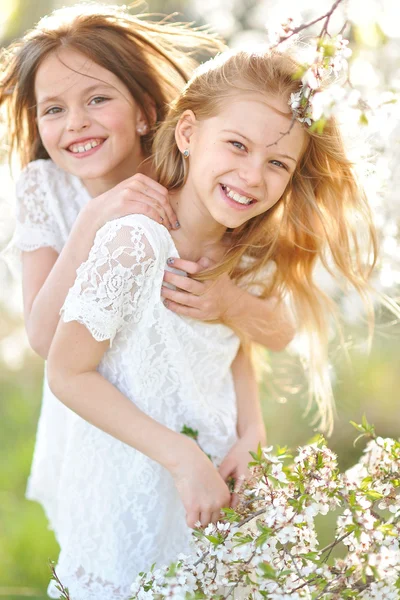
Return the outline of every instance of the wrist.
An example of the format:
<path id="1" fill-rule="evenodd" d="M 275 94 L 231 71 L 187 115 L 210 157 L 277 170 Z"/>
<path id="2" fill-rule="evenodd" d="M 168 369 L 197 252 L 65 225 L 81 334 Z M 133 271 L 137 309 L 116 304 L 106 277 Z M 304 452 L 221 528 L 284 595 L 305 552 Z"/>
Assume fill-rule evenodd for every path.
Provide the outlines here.
<path id="1" fill-rule="evenodd" d="M 230 299 L 226 303 L 225 308 L 222 315 L 222 320 L 226 325 L 235 324 L 239 320 L 240 322 L 240 317 L 244 311 L 243 306 L 244 297 L 248 294 L 231 280 L 230 286 L 229 293 L 225 295 Z"/>
<path id="2" fill-rule="evenodd" d="M 174 475 L 182 464 L 183 458 L 188 459 L 194 452 L 198 452 L 200 450 L 195 441 L 184 435 L 171 430 L 171 439 L 170 439 L 166 450 L 162 452 L 162 456 L 158 462 L 172 474 L 170 475 Z"/>
<path id="3" fill-rule="evenodd" d="M 89 230 L 96 232 L 107 222 L 101 215 L 99 211 L 99 202 L 96 203 L 97 198 L 91 198 L 79 213 L 76 223 L 81 227 L 84 227 L 86 231 Z"/>
<path id="4" fill-rule="evenodd" d="M 263 422 L 258 422 L 247 425 L 244 429 L 238 431 L 239 438 L 249 440 L 255 448 L 260 444 L 261 446 L 265 446 L 267 442 L 266 430 Z"/>

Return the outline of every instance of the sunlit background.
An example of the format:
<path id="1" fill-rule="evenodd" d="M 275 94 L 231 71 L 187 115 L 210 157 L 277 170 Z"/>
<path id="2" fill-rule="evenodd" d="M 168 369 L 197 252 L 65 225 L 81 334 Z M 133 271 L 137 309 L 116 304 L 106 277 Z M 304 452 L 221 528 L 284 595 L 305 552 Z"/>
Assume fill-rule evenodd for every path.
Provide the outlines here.
<path id="1" fill-rule="evenodd" d="M 11 600 L 23 597 L 44 599 L 49 576 L 48 559 L 56 559 L 58 549 L 40 506 L 24 499 L 26 481 L 29 471 L 40 404 L 43 363 L 29 348 L 23 326 L 19 273 L 0 260 L 0 384 L 1 388 L 0 475 L 0 596 Z M 346 7 L 332 19 L 332 32 L 338 31 L 347 17 L 354 23 L 349 34 L 353 51 L 350 73 L 352 83 L 360 90 L 372 108 L 367 126 L 360 126 L 357 111 L 343 109 L 342 119 L 351 157 L 359 163 L 359 173 L 367 189 L 381 235 L 381 262 L 375 278 L 376 288 L 395 296 L 400 285 L 400 247 L 399 243 L 400 187 L 400 107 L 393 102 L 393 94 L 400 92 L 400 32 L 397 15 L 397 0 L 364 1 L 348 0 Z M 345 343 L 350 358 L 345 357 L 335 337 L 331 342 L 332 373 L 339 416 L 329 446 L 338 453 L 342 468 L 351 465 L 362 450 L 362 443 L 353 448 L 354 431 L 348 421 L 358 421 L 364 413 L 382 436 L 400 436 L 399 390 L 400 386 L 400 329 L 383 310 L 378 312 L 378 323 L 371 351 L 367 350 L 367 333 L 363 313 L 357 298 L 340 296 L 345 324 Z M 147 5 L 141 5 L 141 12 L 179 13 L 176 19 L 210 24 L 233 45 L 266 42 L 277 24 L 291 16 L 306 23 L 325 12 L 332 3 L 318 0 L 205 0 L 150 0 Z M 303 415 L 305 407 L 304 381 L 295 351 L 297 340 L 292 351 L 270 356 L 262 385 L 263 407 L 271 443 L 295 447 L 308 441 L 314 434 L 309 417 Z M 0 46 L 6 46 L 52 9 L 73 3 L 60 0 L 0 0 Z M 4 142 L 0 147 L 0 249 L 7 245 L 14 227 L 14 185 L 5 156 Z M 321 524 L 321 540 L 327 540 L 332 533 L 332 523 Z M 325 288 L 332 294 L 339 293 L 326 276 L 321 273 Z"/>

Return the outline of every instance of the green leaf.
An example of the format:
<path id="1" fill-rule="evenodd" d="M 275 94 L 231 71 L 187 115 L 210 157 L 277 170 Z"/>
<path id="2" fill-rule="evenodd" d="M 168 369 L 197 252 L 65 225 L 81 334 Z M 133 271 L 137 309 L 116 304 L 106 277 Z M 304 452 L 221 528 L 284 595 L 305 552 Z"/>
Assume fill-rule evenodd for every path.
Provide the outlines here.
<path id="1" fill-rule="evenodd" d="M 384 497 L 383 494 L 373 490 L 368 490 L 370 491 L 365 492 L 366 497 L 370 500 L 375 500 L 380 499 Z"/>
<path id="2" fill-rule="evenodd" d="M 235 547 L 236 547 L 250 543 L 254 540 L 253 539 L 251 535 L 241 535 L 241 536 L 236 538 L 235 543 Z"/>
<path id="3" fill-rule="evenodd" d="M 364 434 L 365 430 L 364 427 L 362 425 L 355 423 L 357 422 L 351 421 L 350 420 L 350 424 L 359 431 L 363 432 Z"/>
<path id="4" fill-rule="evenodd" d="M 272 531 L 272 529 L 266 526 L 259 520 L 257 520 L 256 525 L 258 529 L 261 533 L 266 533 L 270 534 Z"/>
<path id="5" fill-rule="evenodd" d="M 176 572 L 176 563 L 171 563 L 166 574 L 164 575 L 167 577 L 171 577 L 175 576 Z"/>
<path id="6" fill-rule="evenodd" d="M 263 573 L 263 577 L 266 578 L 276 580 L 276 572 L 274 568 L 268 563 L 264 562 L 262 562 L 257 566 L 261 569 Z"/>
<path id="7" fill-rule="evenodd" d="M 199 434 L 198 430 L 195 430 L 190 427 L 186 425 L 183 425 L 183 426 L 180 433 L 185 435 L 195 440 L 196 442 L 198 439 L 198 434 Z"/>
<path id="8" fill-rule="evenodd" d="M 256 539 L 256 547 L 259 547 L 265 544 L 270 537 L 270 533 L 263 533 L 257 538 Z"/>
<path id="9" fill-rule="evenodd" d="M 215 545 L 220 545 L 224 540 L 223 538 L 219 538 L 212 535 L 205 535 L 205 538 L 209 540 L 209 541 Z"/>
<path id="10" fill-rule="evenodd" d="M 230 523 L 239 522 L 241 519 L 240 515 L 234 510 L 230 508 L 223 508 L 222 511 L 226 518 Z"/>

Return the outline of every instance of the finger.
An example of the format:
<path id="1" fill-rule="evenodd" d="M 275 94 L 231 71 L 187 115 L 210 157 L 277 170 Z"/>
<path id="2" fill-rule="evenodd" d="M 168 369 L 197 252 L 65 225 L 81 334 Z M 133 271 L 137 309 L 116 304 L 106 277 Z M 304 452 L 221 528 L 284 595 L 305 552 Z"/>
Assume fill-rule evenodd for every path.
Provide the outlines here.
<path id="1" fill-rule="evenodd" d="M 122 183 L 129 185 L 133 182 L 137 181 L 153 189 L 160 194 L 164 195 L 168 195 L 168 190 L 158 182 L 146 175 L 142 173 L 136 173 L 136 174 L 128 178 Z"/>
<path id="2" fill-rule="evenodd" d="M 222 519 L 223 517 L 221 510 L 216 510 L 211 513 L 211 521 L 212 523 L 216 523 Z"/>
<path id="3" fill-rule="evenodd" d="M 228 455 L 223 461 L 220 466 L 218 470 L 218 471 L 220 475 L 225 482 L 228 478 L 234 476 L 236 469 L 236 464 Z"/>
<path id="4" fill-rule="evenodd" d="M 205 287 L 203 283 L 190 278 L 167 271 L 165 271 L 164 276 L 164 280 L 169 283 L 174 285 L 175 287 L 190 293 L 198 296 L 202 295 L 205 291 Z"/>
<path id="5" fill-rule="evenodd" d="M 231 499 L 231 508 L 235 509 L 237 507 L 239 503 L 239 499 L 238 495 L 239 494 L 233 493 Z"/>
<path id="6" fill-rule="evenodd" d="M 196 523 L 198 523 L 200 519 L 199 518 L 200 516 L 198 511 L 191 511 L 186 514 L 186 522 L 189 528 L 195 529 L 196 527 Z"/>
<path id="7" fill-rule="evenodd" d="M 205 527 L 211 522 L 212 518 L 212 512 L 209 510 L 205 510 L 207 511 L 202 511 L 200 514 L 200 520 L 202 527 Z"/>
<path id="8" fill-rule="evenodd" d="M 129 190 L 132 200 L 140 199 L 142 201 L 149 201 L 154 205 L 159 206 L 163 212 L 163 218 L 167 227 L 172 228 L 176 225 L 176 217 L 172 210 L 168 199 L 163 195 L 154 190 L 147 185 L 143 185 L 138 182 L 134 182 L 124 189 Z"/>
<path id="9" fill-rule="evenodd" d="M 181 292 L 176 290 L 172 290 L 166 286 L 162 286 L 161 291 L 162 296 L 167 299 L 179 304 L 193 308 L 198 308 L 199 298 L 198 296 L 185 292 Z"/>
<path id="10" fill-rule="evenodd" d="M 130 209 L 129 214 L 142 214 L 150 218 L 155 221 L 164 225 L 168 229 L 172 229 L 168 219 L 163 207 L 155 203 L 149 201 L 147 197 L 143 195 L 139 195 L 136 199 L 129 204 Z"/>
<path id="11" fill-rule="evenodd" d="M 168 309 L 177 314 L 199 320 L 202 320 L 202 313 L 197 309 L 188 307 L 175 303 L 171 300 L 165 299 L 164 304 Z"/>
<path id="12" fill-rule="evenodd" d="M 177 229 L 178 227 L 178 222 L 176 214 L 171 206 L 169 196 L 164 194 L 160 194 L 159 192 L 148 186 L 144 185 L 142 189 L 143 193 L 150 197 L 155 199 L 163 208 L 169 220 L 169 222 L 172 228 Z"/>
<path id="13" fill-rule="evenodd" d="M 191 275 L 195 275 L 205 269 L 197 262 L 190 261 L 179 258 L 172 257 L 167 260 L 169 265 L 173 267 L 186 272 Z"/>
<path id="14" fill-rule="evenodd" d="M 153 196 L 157 199 L 157 202 L 161 204 L 166 212 L 173 228 L 177 228 L 178 221 L 175 213 L 170 203 L 170 200 L 167 188 L 150 178 L 142 174 L 137 174 L 129 184 L 129 186 L 136 187 L 137 185 L 141 186 L 146 195 Z"/>

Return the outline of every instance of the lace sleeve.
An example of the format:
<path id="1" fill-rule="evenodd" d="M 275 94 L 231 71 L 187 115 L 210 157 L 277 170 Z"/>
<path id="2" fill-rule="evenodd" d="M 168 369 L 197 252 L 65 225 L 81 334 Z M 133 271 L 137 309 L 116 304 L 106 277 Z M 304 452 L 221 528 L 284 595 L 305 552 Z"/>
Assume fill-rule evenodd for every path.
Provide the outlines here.
<path id="1" fill-rule="evenodd" d="M 60 253 L 63 245 L 62 238 L 57 221 L 51 209 L 51 199 L 49 195 L 47 179 L 51 174 L 51 161 L 38 160 L 29 164 L 22 172 L 16 186 L 17 209 L 16 214 L 17 221 L 13 241 L 13 245 L 23 251 L 33 251 L 43 247 L 51 247 Z"/>
<path id="2" fill-rule="evenodd" d="M 87 261 L 79 267 L 74 285 L 69 292 L 61 312 L 64 322 L 77 321 L 85 326 L 97 341 L 112 340 L 127 322 L 140 320 L 146 298 L 148 298 L 154 280 L 153 275 L 157 262 L 155 253 L 145 228 L 130 217 L 126 217 L 108 223 L 98 231 Z"/>

